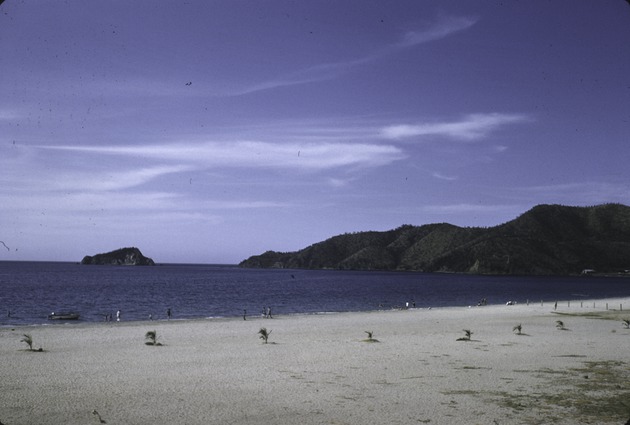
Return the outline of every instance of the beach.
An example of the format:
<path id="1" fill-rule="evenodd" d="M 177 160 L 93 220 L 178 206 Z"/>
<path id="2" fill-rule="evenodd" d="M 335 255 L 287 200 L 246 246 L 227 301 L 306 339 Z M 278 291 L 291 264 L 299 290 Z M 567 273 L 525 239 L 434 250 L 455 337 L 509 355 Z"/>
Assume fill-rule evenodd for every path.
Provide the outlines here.
<path id="1" fill-rule="evenodd" d="M 0 328 L 0 422 L 5 425 L 34 424 L 405 424 L 625 424 L 630 418 L 630 332 L 621 322 L 630 317 L 630 299 L 560 302 L 555 311 L 552 303 L 414 309 L 310 315 L 280 315 L 270 319 L 259 317 L 221 319 L 59 324 Z M 156 331 L 158 345 L 145 345 L 145 332 Z M 271 331 L 266 345 L 257 332 L 263 327 Z M 32 336 L 34 352 L 21 340 L 24 333 Z M 468 341 L 464 329 L 472 332 Z"/>

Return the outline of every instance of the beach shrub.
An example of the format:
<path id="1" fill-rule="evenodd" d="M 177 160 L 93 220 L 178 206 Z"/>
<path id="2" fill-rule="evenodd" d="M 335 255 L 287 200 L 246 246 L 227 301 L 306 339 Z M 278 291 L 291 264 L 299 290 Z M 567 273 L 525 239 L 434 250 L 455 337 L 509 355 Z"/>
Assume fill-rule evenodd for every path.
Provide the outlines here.
<path id="1" fill-rule="evenodd" d="M 23 334 L 23 338 L 19 341 L 22 342 L 23 342 L 27 344 L 29 348 L 29 351 L 36 351 L 41 352 L 45 351 L 40 347 L 39 349 L 34 349 L 33 346 L 33 339 L 31 335 L 29 334 Z"/>
<path id="2" fill-rule="evenodd" d="M 260 340 L 261 338 L 266 345 L 268 343 L 268 339 L 272 331 L 270 329 L 269 331 L 264 327 L 262 327 L 258 332 Z"/>
<path id="3" fill-rule="evenodd" d="M 100 423 L 105 424 L 106 422 L 96 410 L 93 410 L 92 413 L 94 415 L 97 417 Z"/>
<path id="4" fill-rule="evenodd" d="M 373 331 L 364 331 L 368 336 L 368 338 L 363 340 L 363 342 L 379 342 L 377 339 L 373 338 Z"/>
<path id="5" fill-rule="evenodd" d="M 465 336 L 457 339 L 457 341 L 469 341 L 471 340 L 471 336 L 473 333 L 471 330 L 465 329 L 463 331 L 465 334 Z"/>
<path id="6" fill-rule="evenodd" d="M 622 325 L 625 327 L 623 328 L 630 329 L 630 319 L 623 319 L 622 321 Z"/>
<path id="7" fill-rule="evenodd" d="M 148 340 L 144 343 L 147 345 L 160 346 L 163 345 L 157 341 L 157 332 L 154 330 L 150 331 L 147 331 L 145 335 L 145 339 Z"/>
<path id="8" fill-rule="evenodd" d="M 32 351 L 33 351 L 33 340 L 31 335 L 29 334 L 23 334 L 23 338 L 19 341 L 25 343 L 29 346 L 29 350 Z"/>
<path id="9" fill-rule="evenodd" d="M 558 320 L 556 322 L 556 328 L 560 330 L 564 330 L 566 329 L 563 322 L 564 321 Z"/>
<path id="10" fill-rule="evenodd" d="M 522 326 L 523 325 L 519 324 L 513 328 L 513 332 L 515 332 L 519 335 L 521 335 L 522 330 Z"/>

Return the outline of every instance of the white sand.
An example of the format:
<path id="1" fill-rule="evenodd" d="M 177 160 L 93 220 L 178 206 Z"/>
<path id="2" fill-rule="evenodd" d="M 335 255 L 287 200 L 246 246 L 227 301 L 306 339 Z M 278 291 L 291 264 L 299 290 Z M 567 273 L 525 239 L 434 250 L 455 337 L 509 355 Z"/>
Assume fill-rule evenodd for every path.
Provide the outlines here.
<path id="1" fill-rule="evenodd" d="M 620 319 L 630 317 L 630 312 L 605 311 L 605 301 L 584 301 L 582 308 L 579 301 L 558 306 L 558 312 L 582 316 L 553 314 L 553 305 L 490 306 L 305 316 L 280 316 L 273 319 L 175 321 L 57 325 L 0 329 L 0 420 L 4 425 L 31 424 L 99 424 L 95 409 L 107 424 L 459 424 L 624 424 L 630 417 L 630 330 L 624 329 Z M 29 352 L 20 340 L 24 332 L 32 335 L 35 348 L 43 347 L 44 352 Z M 147 330 L 156 330 L 162 346 L 146 346 L 143 339 Z M 268 345 L 263 344 L 256 333 L 264 326 L 272 330 Z M 622 304 L 630 310 L 630 300 L 608 300 L 611 310 Z M 455 341 L 464 335 L 463 328 L 473 331 L 472 341 Z M 372 330 L 378 343 L 362 342 Z M 511 329 L 520 322 L 523 335 L 516 335 Z M 556 329 L 556 320 L 562 320 L 568 330 Z M 585 317 L 596 312 L 610 320 Z"/>

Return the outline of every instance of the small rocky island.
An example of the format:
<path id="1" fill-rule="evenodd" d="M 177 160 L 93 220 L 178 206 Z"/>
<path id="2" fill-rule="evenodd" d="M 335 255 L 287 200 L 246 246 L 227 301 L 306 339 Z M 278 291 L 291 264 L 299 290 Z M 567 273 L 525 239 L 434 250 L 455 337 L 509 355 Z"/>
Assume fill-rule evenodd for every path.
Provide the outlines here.
<path id="1" fill-rule="evenodd" d="M 138 248 L 134 247 L 130 247 L 128 248 L 123 248 L 106 253 L 97 254 L 93 256 L 85 256 L 81 262 L 84 265 L 119 265 L 142 266 L 150 266 L 155 265 L 154 261 L 150 258 L 144 256 Z"/>

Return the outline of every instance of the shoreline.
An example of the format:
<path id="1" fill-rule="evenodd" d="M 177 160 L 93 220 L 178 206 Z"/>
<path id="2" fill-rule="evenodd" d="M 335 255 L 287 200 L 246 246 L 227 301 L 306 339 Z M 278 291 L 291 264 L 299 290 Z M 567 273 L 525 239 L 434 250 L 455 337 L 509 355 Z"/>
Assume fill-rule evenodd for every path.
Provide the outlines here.
<path id="1" fill-rule="evenodd" d="M 506 307 L 527 307 L 544 309 L 549 308 L 551 313 L 556 302 L 527 300 L 530 302 L 521 303 L 517 302 L 513 305 L 497 304 L 457 306 L 419 307 L 402 308 L 402 307 L 355 311 L 334 311 L 291 313 L 274 313 L 274 319 L 267 319 L 258 314 L 247 315 L 247 321 L 262 320 L 273 320 L 280 317 L 287 318 L 304 316 L 308 317 L 331 316 L 350 314 L 368 314 L 404 311 L 432 311 L 451 310 L 488 309 Z M 29 324 L 12 324 L 0 325 L 0 333 L 3 329 L 16 328 L 58 327 L 63 326 L 79 327 L 111 325 L 164 323 L 172 322 L 177 323 L 197 322 L 244 321 L 242 315 L 233 315 L 235 316 L 197 317 L 146 320 L 96 321 L 73 320 L 56 322 L 51 321 Z M 606 311 L 627 311 L 630 317 L 630 296 L 626 297 L 620 297 L 593 299 L 582 299 L 578 298 L 561 300 L 556 301 L 558 310 L 571 309 L 586 309 Z"/>

